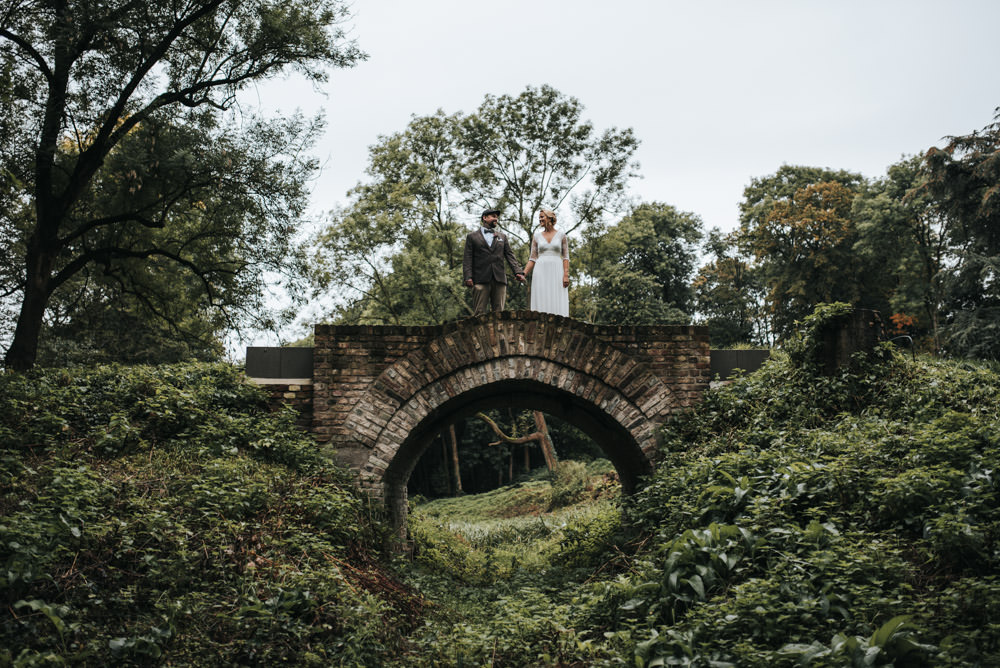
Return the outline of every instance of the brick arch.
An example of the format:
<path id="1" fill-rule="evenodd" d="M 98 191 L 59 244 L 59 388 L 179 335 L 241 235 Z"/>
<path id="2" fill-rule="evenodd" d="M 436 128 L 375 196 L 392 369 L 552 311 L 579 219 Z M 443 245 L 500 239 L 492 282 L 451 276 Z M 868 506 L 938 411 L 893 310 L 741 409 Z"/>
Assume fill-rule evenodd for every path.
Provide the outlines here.
<path id="1" fill-rule="evenodd" d="M 627 489 L 650 467 L 655 451 L 657 427 L 673 412 L 693 404 L 709 383 L 709 341 L 705 328 L 689 326 L 597 326 L 554 315 L 531 312 L 502 312 L 433 327 L 316 326 L 314 358 L 314 431 L 333 445 L 342 461 L 358 472 L 360 486 L 387 503 L 398 523 L 405 517 L 405 485 L 416 461 L 433 436 L 450 422 L 487 407 L 506 404 L 522 408 L 536 408 L 563 418 L 589 431 L 617 468 Z"/>
<path id="2" fill-rule="evenodd" d="M 479 384 L 522 378 L 546 379 L 557 373 L 563 374 L 551 384 L 557 387 L 575 383 L 579 385 L 585 377 L 617 390 L 635 404 L 646 418 L 662 415 L 670 403 L 671 390 L 644 364 L 627 353 L 591 336 L 587 330 L 594 327 L 561 316 L 545 315 L 541 322 L 551 325 L 538 330 L 539 320 L 510 320 L 497 323 L 485 316 L 469 321 L 466 327 L 446 332 L 388 366 L 375 380 L 344 421 L 345 428 L 357 434 L 357 442 L 372 449 L 391 436 L 383 437 L 389 424 L 416 394 L 427 388 L 433 388 L 424 395 L 424 403 L 435 406 L 454 394 Z M 502 363 L 484 367 L 478 376 L 467 371 L 474 366 L 492 360 L 506 360 Z M 542 366 L 543 362 L 553 363 L 558 367 Z"/>
<path id="3" fill-rule="evenodd" d="M 641 476 L 649 472 L 657 441 L 656 421 L 620 391 L 596 377 L 555 361 L 530 357 L 503 356 L 463 367 L 422 387 L 396 409 L 380 433 L 360 474 L 360 485 L 373 496 L 382 498 L 397 517 L 405 513 L 406 483 L 417 461 L 433 438 L 455 420 L 492 407 L 504 407 L 543 410 L 580 427 L 593 438 L 616 467 L 626 490 L 631 492 Z"/>

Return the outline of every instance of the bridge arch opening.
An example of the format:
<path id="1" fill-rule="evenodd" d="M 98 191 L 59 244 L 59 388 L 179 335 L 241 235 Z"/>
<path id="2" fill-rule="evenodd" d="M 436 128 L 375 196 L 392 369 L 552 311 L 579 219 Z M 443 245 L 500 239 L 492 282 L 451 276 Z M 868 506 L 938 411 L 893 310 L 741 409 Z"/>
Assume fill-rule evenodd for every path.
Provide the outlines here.
<path id="1" fill-rule="evenodd" d="M 381 477 L 383 497 L 393 524 L 401 529 L 405 524 L 407 512 L 407 484 L 416 464 L 435 438 L 451 424 L 478 412 L 501 408 L 524 410 L 537 410 L 556 417 L 581 429 L 593 440 L 617 471 L 624 493 L 634 492 L 641 478 L 651 472 L 648 444 L 641 444 L 634 434 L 637 424 L 623 424 L 600 406 L 579 395 L 533 379 L 506 379 L 483 384 L 452 397 L 424 415 L 402 440 Z"/>

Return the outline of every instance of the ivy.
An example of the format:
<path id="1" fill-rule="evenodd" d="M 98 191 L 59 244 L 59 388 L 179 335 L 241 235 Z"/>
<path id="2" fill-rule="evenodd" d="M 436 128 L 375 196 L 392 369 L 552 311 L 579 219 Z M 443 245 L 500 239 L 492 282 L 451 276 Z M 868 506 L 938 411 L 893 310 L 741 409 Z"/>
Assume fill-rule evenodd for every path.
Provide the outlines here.
<path id="1" fill-rule="evenodd" d="M 383 528 L 371 518 L 348 477 L 285 411 L 270 412 L 261 393 L 227 365 L 191 365 L 32 372 L 0 376 L 0 604 L 0 665 L 496 665 L 693 666 L 992 665 L 1000 662 L 1000 374 L 995 366 L 910 356 L 865 357 L 829 376 L 778 352 L 761 370 L 707 394 L 701 405 L 665 426 L 660 464 L 637 494 L 619 500 L 608 463 L 568 464 L 562 476 L 540 475 L 500 491 L 416 504 L 409 516 L 413 555 L 386 567 L 379 550 Z"/>
<path id="2" fill-rule="evenodd" d="M 314 440 L 296 427 L 291 412 L 269 410 L 262 392 L 229 365 L 188 365 L 153 367 L 114 366 L 0 375 L 0 639 L 0 665 L 146 665 L 163 662 L 179 665 L 227 664 L 376 665 L 391 653 L 417 602 L 388 584 L 392 580 L 377 564 L 380 528 L 370 522 L 346 471 L 340 470 Z M 371 566 L 363 568 L 349 564 L 351 557 Z"/>
<path id="3" fill-rule="evenodd" d="M 801 350 L 776 356 L 760 371 L 707 395 L 701 407 L 671 424 L 664 434 L 664 461 L 647 485 L 626 507 L 631 526 L 647 537 L 637 572 L 602 587 L 603 604 L 620 612 L 609 616 L 596 605 L 590 621 L 607 626 L 610 642 L 633 654 L 637 665 L 958 665 L 1000 662 L 1000 615 L 986 600 L 962 601 L 967 587 L 982 587 L 979 596 L 990 595 L 1000 568 L 1000 488 L 994 472 L 1000 469 L 1000 376 L 993 367 L 928 358 L 866 358 L 830 377 L 801 362 L 811 331 L 807 326 Z M 816 326 L 839 313 L 835 305 L 812 320 Z M 965 606 L 977 606 L 975 623 Z"/>

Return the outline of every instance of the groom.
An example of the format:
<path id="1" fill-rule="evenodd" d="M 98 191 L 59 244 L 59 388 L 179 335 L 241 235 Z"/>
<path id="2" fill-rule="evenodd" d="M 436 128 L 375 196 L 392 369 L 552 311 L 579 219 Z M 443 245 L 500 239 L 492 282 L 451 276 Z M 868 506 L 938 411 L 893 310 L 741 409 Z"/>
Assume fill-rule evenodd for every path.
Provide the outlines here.
<path id="1" fill-rule="evenodd" d="M 504 260 L 510 265 L 518 282 L 524 282 L 525 276 L 510 247 L 507 239 L 500 231 L 496 229 L 500 211 L 496 209 L 486 209 L 481 216 L 481 227 L 467 235 L 465 244 L 463 266 L 463 279 L 466 286 L 473 288 L 473 315 L 480 315 L 486 313 L 488 303 L 494 312 L 503 310 L 506 294 L 507 279 Z"/>

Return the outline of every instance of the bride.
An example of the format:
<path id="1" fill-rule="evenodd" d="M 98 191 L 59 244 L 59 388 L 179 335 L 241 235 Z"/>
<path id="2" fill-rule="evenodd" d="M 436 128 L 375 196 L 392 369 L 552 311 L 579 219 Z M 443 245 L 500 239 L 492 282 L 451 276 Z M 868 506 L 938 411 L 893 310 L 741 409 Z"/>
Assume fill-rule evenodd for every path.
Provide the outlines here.
<path id="1" fill-rule="evenodd" d="M 543 209 L 539 212 L 540 229 L 534 233 L 531 244 L 530 258 L 525 268 L 525 275 L 531 275 L 535 271 L 531 286 L 530 297 L 530 310 L 555 314 L 569 316 L 568 286 L 569 282 L 569 258 L 567 237 L 564 233 L 555 229 L 556 217 L 554 211 Z"/>

